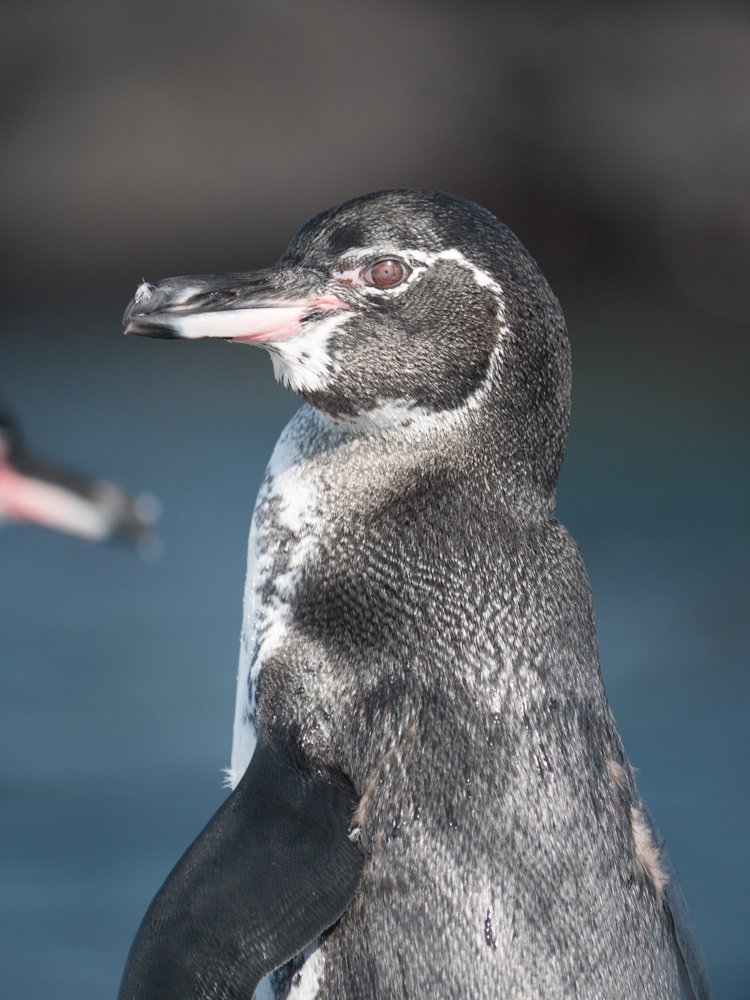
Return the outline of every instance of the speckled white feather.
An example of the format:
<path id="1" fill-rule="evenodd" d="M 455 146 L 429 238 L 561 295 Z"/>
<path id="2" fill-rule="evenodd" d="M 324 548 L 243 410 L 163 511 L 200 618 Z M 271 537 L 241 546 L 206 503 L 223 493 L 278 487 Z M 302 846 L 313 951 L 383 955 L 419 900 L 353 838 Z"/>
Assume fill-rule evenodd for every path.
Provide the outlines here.
<path id="1" fill-rule="evenodd" d="M 320 938 L 316 939 L 302 951 L 302 964 L 294 974 L 286 1000 L 313 1000 L 318 995 L 325 964 L 325 957 L 320 946 Z M 271 973 L 260 982 L 253 996 L 253 1000 L 275 1000 L 277 993 L 274 973 Z"/>
<path id="2" fill-rule="evenodd" d="M 227 773 L 228 783 L 234 789 L 247 768 L 256 744 L 255 717 L 257 681 L 265 660 L 276 650 L 287 634 L 290 602 L 299 583 L 304 566 L 313 556 L 319 540 L 319 498 L 315 473 L 305 448 L 309 435 L 309 419 L 320 419 L 314 411 L 304 407 L 285 428 L 275 448 L 259 493 L 251 527 L 248 552 L 248 564 L 243 607 L 243 621 L 231 765 Z M 283 574 L 273 573 L 282 533 L 288 540 L 285 545 L 286 566 Z M 259 524 L 259 512 L 271 508 L 275 511 L 271 523 Z M 263 590 L 272 578 L 272 594 L 264 600 Z"/>
<path id="3" fill-rule="evenodd" d="M 149 298 L 153 286 L 144 280 L 138 287 L 136 290 L 134 298 L 134 302 L 139 305 Z"/>
<path id="4" fill-rule="evenodd" d="M 314 1000 L 318 993 L 324 971 L 325 961 L 324 951 L 319 947 L 321 942 L 317 939 L 303 951 L 304 961 L 300 970 L 296 973 L 287 1000 Z"/>
<path id="5" fill-rule="evenodd" d="M 308 322 L 301 333 L 288 339 L 263 344 L 271 355 L 276 381 L 295 392 L 322 390 L 339 368 L 329 349 L 330 336 L 352 318 L 353 313 L 336 313 L 314 323 Z"/>

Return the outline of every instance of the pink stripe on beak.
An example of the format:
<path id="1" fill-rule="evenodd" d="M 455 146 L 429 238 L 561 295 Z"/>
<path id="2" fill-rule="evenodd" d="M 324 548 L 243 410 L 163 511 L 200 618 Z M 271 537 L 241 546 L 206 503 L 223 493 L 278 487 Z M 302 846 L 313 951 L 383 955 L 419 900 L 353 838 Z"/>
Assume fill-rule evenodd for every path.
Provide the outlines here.
<path id="1" fill-rule="evenodd" d="M 188 339 L 213 338 L 229 339 L 236 342 L 263 343 L 288 339 L 301 331 L 301 322 L 305 316 L 316 310 L 332 311 L 342 309 L 352 309 L 350 305 L 332 295 L 325 295 L 315 298 L 291 301 L 287 304 L 270 304 L 230 310 L 198 313 L 169 317 L 170 324 L 178 335 Z"/>

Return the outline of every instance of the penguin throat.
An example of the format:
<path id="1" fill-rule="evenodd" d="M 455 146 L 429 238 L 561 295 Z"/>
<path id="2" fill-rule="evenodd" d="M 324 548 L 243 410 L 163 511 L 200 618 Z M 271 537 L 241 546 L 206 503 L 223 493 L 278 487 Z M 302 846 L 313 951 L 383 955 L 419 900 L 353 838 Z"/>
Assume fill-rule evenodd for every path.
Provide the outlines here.
<path id="1" fill-rule="evenodd" d="M 276 380 L 279 384 L 304 397 L 308 394 L 325 391 L 339 367 L 330 354 L 330 342 L 333 335 L 352 318 L 352 314 L 335 313 L 314 322 L 307 321 L 301 334 L 282 340 L 260 344 L 270 353 Z"/>

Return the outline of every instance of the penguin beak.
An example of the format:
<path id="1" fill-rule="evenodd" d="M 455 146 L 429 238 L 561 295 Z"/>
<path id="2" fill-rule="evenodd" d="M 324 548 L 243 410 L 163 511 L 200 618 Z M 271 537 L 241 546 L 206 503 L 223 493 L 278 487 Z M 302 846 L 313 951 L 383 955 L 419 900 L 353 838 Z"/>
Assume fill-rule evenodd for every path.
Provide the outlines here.
<path id="1" fill-rule="evenodd" d="M 264 344 L 288 339 L 301 331 L 303 322 L 337 310 L 348 310 L 353 307 L 324 289 L 326 278 L 318 272 L 303 268 L 276 267 L 255 272 L 171 278 L 154 285 L 145 282 L 139 286 L 123 317 L 124 332 L 163 339 L 182 338 L 188 339 L 217 338 L 241 342 Z"/>
<path id="2" fill-rule="evenodd" d="M 36 525 L 77 536 L 93 542 L 117 541 L 135 544 L 146 558 L 157 553 L 159 543 L 152 529 L 159 515 L 159 505 L 155 498 L 145 494 L 135 497 L 128 495 L 112 482 L 86 477 L 15 449 L 14 453 L 0 431 L 0 523 L 4 519 Z"/>

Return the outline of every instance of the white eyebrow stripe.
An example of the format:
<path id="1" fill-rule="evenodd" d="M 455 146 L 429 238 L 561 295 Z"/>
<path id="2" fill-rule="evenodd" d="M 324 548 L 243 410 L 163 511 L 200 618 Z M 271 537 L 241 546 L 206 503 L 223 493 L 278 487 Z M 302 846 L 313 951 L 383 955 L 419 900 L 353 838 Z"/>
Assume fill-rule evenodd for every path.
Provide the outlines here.
<path id="1" fill-rule="evenodd" d="M 405 252 L 397 248 L 374 245 L 356 250 L 347 251 L 341 258 L 343 261 L 360 260 L 370 257 L 376 258 L 379 255 L 384 256 L 401 254 Z"/>
<path id="2" fill-rule="evenodd" d="M 361 278 L 361 266 L 332 272 L 332 277 L 350 284 L 360 286 L 368 292 L 377 295 L 391 295 L 400 294 L 414 281 L 421 277 L 429 267 L 442 260 L 452 261 L 469 270 L 477 284 L 492 291 L 498 303 L 500 317 L 505 318 L 505 305 L 502 287 L 491 275 L 475 264 L 456 248 L 452 248 L 434 253 L 413 249 L 378 246 L 373 246 L 346 253 L 342 260 L 346 265 L 351 261 L 393 257 L 404 259 L 413 270 L 406 280 L 390 289 L 367 285 Z"/>
<path id="3" fill-rule="evenodd" d="M 335 271 L 331 272 L 333 277 L 337 280 L 353 284 L 364 284 L 361 274 L 363 268 L 359 267 L 360 268 L 351 268 L 340 271 Z"/>
<path id="4" fill-rule="evenodd" d="M 451 260 L 470 270 L 477 284 L 493 291 L 504 312 L 504 304 L 502 287 L 494 278 L 467 258 L 463 253 L 456 248 L 452 248 L 431 254 L 418 250 L 404 251 L 413 258 L 429 267 L 441 260 Z"/>

